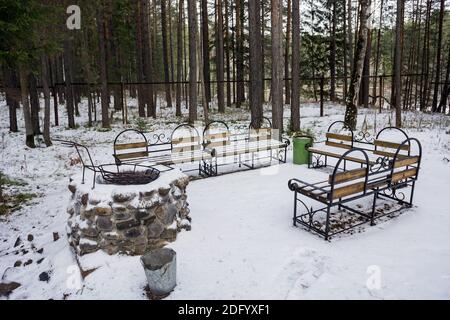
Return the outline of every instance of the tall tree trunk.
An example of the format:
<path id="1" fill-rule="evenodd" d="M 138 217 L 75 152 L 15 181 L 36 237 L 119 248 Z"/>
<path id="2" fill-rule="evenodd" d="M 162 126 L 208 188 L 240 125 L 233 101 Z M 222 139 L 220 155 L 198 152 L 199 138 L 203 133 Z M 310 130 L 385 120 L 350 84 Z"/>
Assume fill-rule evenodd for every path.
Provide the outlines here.
<path id="1" fill-rule="evenodd" d="M 183 16 L 184 4 L 184 0 L 179 0 L 178 12 L 177 35 L 177 73 L 176 96 L 176 116 L 181 116 L 181 97 L 182 83 L 181 85 L 182 77 L 182 70 L 183 64 L 182 60 L 183 38 L 182 34 Z"/>
<path id="2" fill-rule="evenodd" d="M 353 44 L 352 23 L 352 0 L 348 0 L 347 3 L 347 31 L 348 55 L 348 59 L 350 66 L 350 70 L 353 70 L 353 57 L 354 59 L 353 50 Z"/>
<path id="3" fill-rule="evenodd" d="M 289 77 L 289 66 L 290 62 L 289 55 L 290 42 L 291 24 L 291 0 L 288 0 L 287 7 L 287 13 L 286 34 L 285 55 L 284 63 L 285 67 L 284 71 L 285 83 L 285 103 L 290 105 L 291 101 L 290 83 L 288 79 Z"/>
<path id="4" fill-rule="evenodd" d="M 147 117 L 151 117 L 156 118 L 156 106 L 153 97 L 153 84 L 149 83 L 154 81 L 153 66 L 153 58 L 150 36 L 149 28 L 150 24 L 149 19 L 149 4 L 148 0 L 141 0 L 142 32 L 142 46 L 144 78 L 144 82 L 148 83 L 146 86 L 147 113 Z M 169 90 L 170 92 L 170 85 Z"/>
<path id="5" fill-rule="evenodd" d="M 99 37 L 100 67 L 101 94 L 102 125 L 103 128 L 109 128 L 110 126 L 108 110 L 109 108 L 108 98 L 109 94 L 107 80 L 106 56 L 105 37 L 105 26 L 103 9 L 102 7 L 98 9 L 97 15 L 98 33 Z"/>
<path id="6" fill-rule="evenodd" d="M 450 46 L 449 44 L 448 53 L 447 64 L 446 71 L 445 80 L 441 96 L 441 98 L 438 110 L 440 112 L 446 113 L 446 108 L 447 100 L 450 94 Z"/>
<path id="7" fill-rule="evenodd" d="M 29 72 L 29 91 L 30 99 L 31 115 L 31 119 L 33 127 L 33 131 L 35 136 L 41 134 L 39 117 L 40 105 L 39 97 L 37 89 L 37 81 L 36 77 L 33 72 Z"/>
<path id="8" fill-rule="evenodd" d="M 371 51 L 371 47 L 372 31 L 369 27 L 367 43 L 363 67 L 363 72 L 361 82 L 361 88 L 359 96 L 360 100 L 359 104 L 364 106 L 364 108 L 368 108 L 369 100 L 369 96 L 370 74 L 370 67 Z"/>
<path id="9" fill-rule="evenodd" d="M 71 39 L 66 39 L 64 42 L 64 66 L 65 88 L 65 99 L 68 117 L 68 124 L 69 128 L 75 128 L 74 110 L 74 106 L 72 86 L 72 50 Z"/>
<path id="10" fill-rule="evenodd" d="M 370 0 L 360 0 L 360 24 L 356 46 L 351 80 L 347 97 L 346 98 L 346 104 L 345 121 L 352 129 L 356 129 L 357 119 L 357 100 L 359 92 L 360 82 L 367 43 L 368 33 L 369 29 L 368 27 L 370 11 Z"/>
<path id="11" fill-rule="evenodd" d="M 142 17 L 140 4 L 140 0 L 135 0 L 135 6 L 136 28 L 136 65 L 137 83 L 143 83 L 143 69 L 142 38 Z M 145 90 L 142 84 L 138 84 L 138 113 L 139 117 L 146 117 L 145 106 L 145 100 L 144 98 L 145 94 Z"/>
<path id="12" fill-rule="evenodd" d="M 439 17 L 438 36 L 437 44 L 436 61 L 436 72 L 435 77 L 434 90 L 432 104 L 432 111 L 435 112 L 437 111 L 438 103 L 438 95 L 440 82 L 441 64 L 442 38 L 443 28 L 443 24 L 445 9 L 445 0 L 440 0 L 440 10 Z"/>
<path id="13" fill-rule="evenodd" d="M 228 0 L 224 0 L 225 12 L 225 44 L 226 52 L 225 50 L 226 70 L 226 88 L 227 93 L 226 96 L 227 106 L 230 107 L 232 103 L 231 94 L 231 75 L 230 54 L 230 42 L 229 21 L 229 4 Z"/>
<path id="14" fill-rule="evenodd" d="M 421 93 L 420 110 L 425 111 L 427 107 L 428 98 L 429 94 L 429 60 L 430 56 L 429 47 L 430 29 L 431 11 L 432 0 L 427 0 L 426 9 L 425 27 L 424 36 L 423 48 L 422 59 L 422 64 L 421 87 Z"/>
<path id="15" fill-rule="evenodd" d="M 216 54 L 217 87 L 217 95 L 218 111 L 221 113 L 225 112 L 224 89 L 224 52 L 223 29 L 223 19 L 222 0 L 216 0 L 216 10 L 217 24 L 216 35 L 217 39 Z"/>
<path id="16" fill-rule="evenodd" d="M 292 7 L 292 85 L 291 108 L 291 127 L 292 131 L 297 132 L 300 130 L 300 0 L 293 0 Z"/>
<path id="17" fill-rule="evenodd" d="M 250 99 L 251 121 L 255 128 L 259 128 L 261 125 L 261 119 L 263 114 L 262 105 L 262 93 L 263 83 L 261 65 L 262 64 L 261 47 L 262 43 L 261 30 L 261 22 L 260 15 L 261 9 L 259 0 L 249 0 L 248 4 L 249 8 L 248 12 L 249 18 L 249 33 L 252 35 L 249 39 L 249 62 L 250 70 L 249 74 L 250 78 Z"/>
<path id="18" fill-rule="evenodd" d="M 196 52 L 197 38 L 197 15 L 196 0 L 188 0 L 188 17 L 189 39 L 189 122 L 194 123 L 197 119 L 197 56 Z"/>
<path id="19" fill-rule="evenodd" d="M 207 102 L 211 102 L 210 68 L 209 55 L 209 37 L 208 14 L 208 0 L 201 0 L 201 9 L 202 21 L 201 19 L 202 26 L 201 31 L 202 29 L 202 47 L 203 55 L 202 53 L 203 59 L 202 61 L 203 65 L 203 75 L 205 82 L 205 91 Z"/>
<path id="20" fill-rule="evenodd" d="M 163 54 L 164 76 L 167 106 L 170 110 L 172 107 L 171 90 L 169 82 L 170 82 L 169 69 L 168 51 L 167 26 L 167 22 L 166 11 L 167 5 L 166 0 L 161 0 L 161 21 L 162 39 L 163 43 L 162 44 Z"/>
<path id="21" fill-rule="evenodd" d="M 330 100 L 335 102 L 336 98 L 335 90 L 336 92 L 336 26 L 337 22 L 336 11 L 336 3 L 334 0 L 332 3 L 332 16 L 330 42 L 330 56 L 329 60 L 330 72 Z"/>
<path id="22" fill-rule="evenodd" d="M 401 74 L 402 52 L 402 41 L 403 19 L 403 7 L 404 3 L 403 0 L 397 0 L 396 26 L 395 46 L 394 69 L 395 96 L 396 116 L 396 127 L 400 128 L 402 126 L 401 117 L 401 97 L 402 79 Z"/>
<path id="23" fill-rule="evenodd" d="M 19 68 L 19 75 L 21 91 L 21 97 L 23 108 L 24 119 L 25 127 L 26 141 L 26 145 L 31 148 L 35 148 L 34 134 L 31 119 L 31 115 L 28 94 L 28 74 L 27 67 L 20 63 Z"/>
<path id="24" fill-rule="evenodd" d="M 8 106 L 9 110 L 9 122 L 10 132 L 18 132 L 17 117 L 17 112 L 19 96 L 15 96 L 15 89 L 17 88 L 14 77 L 14 72 L 12 68 L 6 64 L 2 64 L 3 77 L 4 81 L 5 89 L 5 94 L 6 102 Z"/>
<path id="25" fill-rule="evenodd" d="M 204 120 L 205 125 L 209 123 L 208 102 L 206 96 L 206 88 L 204 75 L 203 68 L 203 64 L 201 63 L 203 60 L 202 54 L 203 52 L 202 47 L 203 41 L 202 36 L 202 32 L 200 31 L 198 36 L 199 38 L 197 52 L 198 58 L 198 76 L 200 79 L 200 83 L 202 99 L 202 103 Z"/>
<path id="26" fill-rule="evenodd" d="M 272 106 L 272 127 L 279 130 L 279 137 L 280 141 L 283 130 L 283 70 L 282 65 L 283 61 L 282 38 L 282 23 L 281 0 L 271 0 L 271 17 L 272 51 L 272 79 L 271 84 Z"/>
<path id="27" fill-rule="evenodd" d="M 237 79 L 236 94 L 236 106 L 238 109 L 241 105 L 241 103 L 245 101 L 244 72 L 244 38 L 243 34 L 244 16 L 244 5 L 243 0 L 236 0 L 236 66 L 236 75 Z"/>
<path id="28" fill-rule="evenodd" d="M 377 31 L 377 39 L 376 50 L 375 67 L 374 76 L 375 74 L 374 80 L 374 84 L 372 94 L 373 98 L 372 99 L 372 104 L 375 105 L 377 93 L 377 82 L 379 69 L 379 65 L 381 53 L 380 47 L 381 39 L 381 32 L 383 17 L 383 12 L 384 0 L 381 0 L 380 11 L 379 23 L 379 27 Z"/>
<path id="29" fill-rule="evenodd" d="M 44 122 L 43 135 L 44 141 L 47 147 L 52 145 L 50 137 L 50 90 L 48 84 L 48 65 L 47 67 L 48 60 L 46 55 L 41 56 L 42 68 L 42 75 L 41 77 L 44 96 Z"/>
<path id="30" fill-rule="evenodd" d="M 344 100 L 346 96 L 347 95 L 348 85 L 348 78 L 347 80 L 348 74 L 348 44 L 347 40 L 348 38 L 347 31 L 347 6 L 344 0 L 343 7 L 343 33 L 344 37 L 343 52 L 343 71 L 344 75 L 343 82 L 344 80 L 343 95 Z"/>

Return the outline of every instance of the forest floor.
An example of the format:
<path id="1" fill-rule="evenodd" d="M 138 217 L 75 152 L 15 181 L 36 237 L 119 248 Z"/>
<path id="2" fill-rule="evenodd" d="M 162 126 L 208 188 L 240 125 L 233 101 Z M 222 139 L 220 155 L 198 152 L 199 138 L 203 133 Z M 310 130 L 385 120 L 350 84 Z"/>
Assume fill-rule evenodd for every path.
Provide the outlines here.
<path id="1" fill-rule="evenodd" d="M 328 242 L 302 229 L 292 226 L 293 196 L 286 185 L 289 178 L 298 177 L 313 181 L 326 177 L 329 173 L 292 164 L 292 146 L 288 151 L 288 163 L 280 165 L 192 181 L 187 190 L 193 230 L 181 232 L 174 243 L 168 245 L 177 251 L 177 287 L 167 299 L 270 299 L 450 299 L 450 214 L 448 194 L 450 178 L 450 121 L 448 117 L 417 112 L 404 112 L 404 125 L 408 135 L 419 139 L 424 147 L 421 171 L 415 194 L 415 206 L 394 219 L 379 222 L 373 227 L 364 227 L 354 234 L 344 234 Z M 109 256 L 101 252 L 86 255 L 82 264 L 96 268 L 78 285 L 76 280 L 79 273 L 74 255 L 67 241 L 66 230 L 68 215 L 65 211 L 71 194 L 67 188 L 70 176 L 81 171 L 74 151 L 57 144 L 46 149 L 40 140 L 38 148 L 30 149 L 24 146 L 24 132 L 9 133 L 5 102 L 0 99 L 0 167 L 6 188 L 3 192 L 16 202 L 8 205 L 13 212 L 0 214 L 0 276 L 3 283 L 14 281 L 21 285 L 10 294 L 0 299 L 147 299 L 145 292 L 146 279 L 138 257 L 119 255 Z M 98 162 L 112 162 L 112 144 L 115 136 L 126 127 L 145 127 L 150 132 L 170 132 L 182 119 L 173 116 L 173 110 L 160 109 L 158 120 L 139 121 L 132 119 L 136 108 L 130 108 L 130 125 L 124 127 L 117 118 L 109 131 L 86 127 L 86 116 L 77 117 L 78 129 L 67 129 L 64 106 L 59 107 L 62 126 L 51 128 L 52 138 L 76 140 L 87 145 Z M 324 117 L 320 117 L 317 103 L 302 104 L 302 128 L 322 138 L 330 123 L 343 118 L 344 106 L 327 104 Z M 394 118 L 388 110 L 380 114 L 368 109 L 360 112 L 358 128 L 365 122 L 370 132 L 378 131 Z M 235 126 L 248 125 L 248 110 L 227 109 L 226 115 L 211 113 L 211 118 L 224 120 Z M 380 286 L 374 285 L 373 275 L 379 275 Z M 23 128 L 22 115 L 19 109 L 19 127 Z M 285 124 L 289 118 L 289 110 L 285 111 Z"/>

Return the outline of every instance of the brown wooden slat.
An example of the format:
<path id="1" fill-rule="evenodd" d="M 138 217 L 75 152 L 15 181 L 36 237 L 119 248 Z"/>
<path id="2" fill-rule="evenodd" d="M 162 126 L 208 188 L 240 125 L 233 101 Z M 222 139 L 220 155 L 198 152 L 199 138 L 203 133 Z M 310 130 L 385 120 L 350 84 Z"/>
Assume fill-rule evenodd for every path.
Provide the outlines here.
<path id="1" fill-rule="evenodd" d="M 198 150 L 201 148 L 201 145 L 197 144 L 193 144 L 193 145 L 184 146 L 174 147 L 172 150 L 173 153 L 184 152 L 189 152 L 193 151 Z"/>
<path id="2" fill-rule="evenodd" d="M 207 142 L 206 147 L 212 148 L 215 147 L 220 147 L 230 145 L 230 141 L 226 140 L 222 140 L 224 141 L 217 141 L 211 142 Z"/>
<path id="3" fill-rule="evenodd" d="M 272 137 L 269 135 L 261 135 L 259 136 L 250 136 L 250 137 L 249 141 L 252 142 L 259 141 L 272 140 Z"/>
<path id="4" fill-rule="evenodd" d="M 346 149 L 350 149 L 352 148 L 350 144 L 340 143 L 338 143 L 330 141 L 326 141 L 325 144 L 329 146 L 342 148 Z"/>
<path id="5" fill-rule="evenodd" d="M 392 182 L 394 183 L 407 178 L 415 176 L 417 173 L 417 168 L 414 168 L 410 169 L 394 173 L 392 177 Z"/>
<path id="6" fill-rule="evenodd" d="M 352 141 L 352 136 L 350 135 L 341 134 L 333 133 L 326 133 L 326 137 L 330 139 L 342 140 L 347 141 Z"/>
<path id="7" fill-rule="evenodd" d="M 148 152 L 144 151 L 140 152 L 135 152 L 129 153 L 117 154 L 116 157 L 121 160 L 137 158 L 146 157 L 148 156 Z"/>
<path id="8" fill-rule="evenodd" d="M 393 158 L 395 155 L 395 153 L 384 151 L 379 150 L 375 150 L 374 149 L 373 154 L 384 156 L 389 158 Z"/>
<path id="9" fill-rule="evenodd" d="M 334 189 L 332 196 L 333 199 L 336 199 L 355 194 L 364 191 L 364 182 L 360 182 L 352 184 L 346 186 Z"/>
<path id="10" fill-rule="evenodd" d="M 138 142 L 136 143 L 116 144 L 114 145 L 114 149 L 117 150 L 121 150 L 139 148 L 143 148 L 147 147 L 147 143 L 145 142 Z"/>
<path id="11" fill-rule="evenodd" d="M 222 133 L 209 134 L 205 135 L 204 139 L 207 141 L 209 141 L 221 139 L 226 139 L 230 136 L 229 132 L 220 132 Z"/>
<path id="12" fill-rule="evenodd" d="M 388 141 L 379 140 L 375 140 L 374 143 L 375 146 L 383 147 L 388 148 L 396 149 L 400 148 L 402 150 L 409 150 L 410 148 L 409 144 L 402 145 L 399 143 L 392 142 Z"/>
<path id="13" fill-rule="evenodd" d="M 395 162 L 394 167 L 397 168 L 406 166 L 418 163 L 419 158 L 416 156 L 412 157 L 410 157 L 399 160 Z"/>
<path id="14" fill-rule="evenodd" d="M 250 135 L 271 135 L 272 133 L 272 129 L 270 128 L 262 128 L 258 129 L 253 129 L 250 131 Z"/>
<path id="15" fill-rule="evenodd" d="M 186 143 L 193 142 L 199 142 L 200 140 L 201 139 L 197 136 L 184 136 L 186 137 L 182 137 L 174 138 L 172 140 L 172 144 Z"/>
<path id="16" fill-rule="evenodd" d="M 309 151 L 313 153 L 320 154 L 336 158 L 339 158 L 343 155 L 341 154 L 335 153 L 318 149 L 314 148 L 308 148 Z M 358 159 L 360 158 L 346 156 L 345 159 L 349 161 L 360 163 L 366 163 L 365 159 Z M 369 164 L 374 164 L 375 162 L 376 161 L 369 160 Z"/>
<path id="17" fill-rule="evenodd" d="M 335 176 L 335 183 L 341 183 L 361 178 L 365 176 L 366 174 L 366 168 L 359 168 L 357 169 L 349 170 L 344 172 L 338 173 Z M 329 179 L 328 180 L 331 185 L 333 175 L 329 175 Z"/>

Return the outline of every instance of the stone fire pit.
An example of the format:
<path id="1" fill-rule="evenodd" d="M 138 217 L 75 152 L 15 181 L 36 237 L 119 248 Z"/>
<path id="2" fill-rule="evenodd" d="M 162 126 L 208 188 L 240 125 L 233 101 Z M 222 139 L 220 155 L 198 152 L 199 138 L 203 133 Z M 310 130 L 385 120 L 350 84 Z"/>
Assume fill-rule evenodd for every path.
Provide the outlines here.
<path id="1" fill-rule="evenodd" d="M 157 180 L 147 184 L 122 186 L 98 183 L 95 189 L 91 189 L 89 183 L 81 184 L 81 176 L 72 177 L 69 188 L 72 195 L 69 207 L 68 234 L 70 243 L 80 256 L 101 249 L 111 255 L 119 252 L 131 255 L 141 255 L 148 250 L 162 247 L 166 244 L 175 240 L 178 232 L 183 229 L 190 230 L 190 221 L 186 190 L 189 180 L 187 176 L 175 169 L 167 172 L 162 172 Z"/>

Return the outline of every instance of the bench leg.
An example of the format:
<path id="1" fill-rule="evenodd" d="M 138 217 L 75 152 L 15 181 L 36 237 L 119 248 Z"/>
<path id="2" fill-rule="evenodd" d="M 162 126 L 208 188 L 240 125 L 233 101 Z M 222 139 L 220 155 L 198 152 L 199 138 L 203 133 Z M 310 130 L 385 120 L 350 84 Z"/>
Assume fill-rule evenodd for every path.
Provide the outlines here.
<path id="1" fill-rule="evenodd" d="M 412 206 L 413 204 L 413 200 L 415 185 L 415 180 L 413 180 L 412 183 L 411 187 L 411 191 L 409 205 Z"/>
<path id="2" fill-rule="evenodd" d="M 85 168 L 83 165 L 82 176 L 82 184 L 86 183 L 85 182 Z"/>
<path id="3" fill-rule="evenodd" d="M 94 170 L 93 184 L 92 189 L 96 188 L 95 187 L 96 179 L 96 173 Z"/>
<path id="4" fill-rule="evenodd" d="M 241 167 L 241 154 L 239 154 L 238 157 L 239 161 L 238 159 L 239 163 L 239 165 L 238 165 L 240 169 Z"/>
<path id="5" fill-rule="evenodd" d="M 297 191 L 295 191 L 294 194 L 294 207 L 293 222 L 293 226 L 297 226 L 296 220 L 297 216 Z"/>
<path id="6" fill-rule="evenodd" d="M 372 208 L 371 217 L 371 221 L 370 225 L 373 226 L 375 225 L 374 221 L 375 217 L 376 199 L 378 198 L 378 192 L 375 192 L 374 195 L 373 203 Z"/>
<path id="7" fill-rule="evenodd" d="M 329 204 L 328 204 L 327 209 L 326 223 L 325 230 L 325 240 L 329 240 L 330 221 L 330 209 L 331 205 Z"/>

